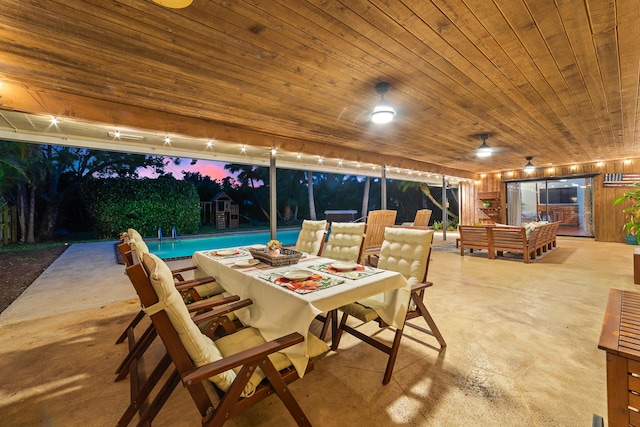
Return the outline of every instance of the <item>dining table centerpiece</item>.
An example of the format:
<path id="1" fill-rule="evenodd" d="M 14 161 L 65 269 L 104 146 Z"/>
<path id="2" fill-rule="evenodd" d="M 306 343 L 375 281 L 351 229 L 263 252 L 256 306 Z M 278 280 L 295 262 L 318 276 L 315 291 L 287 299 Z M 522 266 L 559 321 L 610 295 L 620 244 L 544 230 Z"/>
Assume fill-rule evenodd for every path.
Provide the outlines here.
<path id="1" fill-rule="evenodd" d="M 282 244 L 280 241 L 276 240 L 271 240 L 267 243 L 266 247 L 269 255 L 273 257 L 281 255 L 280 254 L 280 252 L 282 248 Z"/>

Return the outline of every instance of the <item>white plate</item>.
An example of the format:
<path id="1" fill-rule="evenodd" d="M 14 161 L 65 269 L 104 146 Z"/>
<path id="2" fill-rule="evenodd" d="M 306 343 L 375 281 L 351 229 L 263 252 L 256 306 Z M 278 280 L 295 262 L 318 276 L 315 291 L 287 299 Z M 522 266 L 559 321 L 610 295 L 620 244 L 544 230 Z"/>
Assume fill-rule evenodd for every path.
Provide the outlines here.
<path id="1" fill-rule="evenodd" d="M 249 248 L 258 250 L 262 249 L 266 249 L 266 245 L 260 244 L 254 244 L 256 245 L 252 245 L 248 246 Z"/>
<path id="2" fill-rule="evenodd" d="M 260 261 L 256 259 L 243 259 L 245 260 L 240 260 L 236 262 L 235 263 L 236 266 L 241 267 L 251 267 L 256 265 L 260 263 Z"/>
<path id="3" fill-rule="evenodd" d="M 304 280 L 312 276 L 313 272 L 306 270 L 293 270 L 285 272 L 284 272 L 282 276 L 287 279 L 293 281 L 299 281 Z"/>
<path id="4" fill-rule="evenodd" d="M 235 250 L 218 250 L 213 252 L 219 256 L 228 256 L 235 255 L 237 251 Z"/>
<path id="5" fill-rule="evenodd" d="M 358 265 L 357 263 L 349 262 L 334 262 L 330 264 L 332 268 L 338 271 L 351 271 L 355 269 Z"/>

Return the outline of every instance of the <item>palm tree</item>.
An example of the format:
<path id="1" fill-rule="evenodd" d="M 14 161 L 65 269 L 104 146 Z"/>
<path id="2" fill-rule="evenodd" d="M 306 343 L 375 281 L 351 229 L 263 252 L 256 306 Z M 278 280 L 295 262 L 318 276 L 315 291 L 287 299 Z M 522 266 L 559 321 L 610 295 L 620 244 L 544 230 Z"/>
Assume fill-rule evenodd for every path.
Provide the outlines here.
<path id="1" fill-rule="evenodd" d="M 363 197 L 362 202 L 361 217 L 364 218 L 367 216 L 368 212 L 369 197 L 370 187 L 370 183 L 371 179 L 368 175 L 365 180 Z"/>
<path id="2" fill-rule="evenodd" d="M 317 216 L 315 207 L 315 203 L 313 183 L 313 171 L 306 171 L 307 179 L 307 185 L 309 205 L 310 217 L 311 220 L 317 220 Z"/>
<path id="3" fill-rule="evenodd" d="M 433 204 L 439 208 L 444 212 L 443 206 L 439 201 L 434 198 L 429 187 L 428 183 L 422 183 L 407 181 L 403 181 L 401 184 L 402 191 L 406 191 L 411 188 L 418 188 Z M 459 218 L 458 215 L 454 213 L 448 209 L 446 209 L 447 215 L 451 217 L 457 222 Z M 443 188 L 443 191 L 446 191 L 446 188 Z"/>
<path id="4" fill-rule="evenodd" d="M 224 168 L 232 173 L 238 173 L 238 179 L 243 186 L 248 186 L 251 190 L 255 200 L 258 206 L 267 220 L 270 220 L 269 212 L 264 208 L 257 195 L 255 184 L 256 181 L 268 182 L 268 170 L 266 173 L 264 167 L 231 163 L 225 165 Z"/>

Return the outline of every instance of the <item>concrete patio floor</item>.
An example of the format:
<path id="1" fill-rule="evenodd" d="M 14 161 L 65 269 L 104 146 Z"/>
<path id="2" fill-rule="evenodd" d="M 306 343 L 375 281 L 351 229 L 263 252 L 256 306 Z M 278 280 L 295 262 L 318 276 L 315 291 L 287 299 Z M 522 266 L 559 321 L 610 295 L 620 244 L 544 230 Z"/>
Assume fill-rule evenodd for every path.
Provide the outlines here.
<path id="1" fill-rule="evenodd" d="M 633 248 L 624 244 L 595 242 L 584 238 L 558 238 L 558 248 L 529 265 L 514 259 L 487 260 L 486 253 L 463 256 L 451 251 L 434 251 L 428 277 L 435 285 L 427 291 L 427 304 L 448 345 L 442 353 L 411 338 L 423 338 L 418 331 L 406 331 L 391 382 L 384 387 L 381 382 L 386 360 L 382 353 L 345 335 L 337 352 L 330 352 L 315 363 L 315 370 L 290 386 L 293 393 L 314 426 L 590 426 L 593 413 L 606 417 L 605 353 L 597 348 L 609 288 L 633 290 Z M 129 380 L 114 383 L 114 371 L 126 352 L 126 344 L 114 345 L 116 338 L 139 309 L 137 298 L 122 265 L 116 265 L 113 242 L 73 244 L 0 317 L 0 426 L 114 426 L 129 401 Z M 226 423 L 230 426 L 277 426 L 295 425 L 279 400 L 273 396 Z M 154 422 L 155 426 L 199 426 L 201 420 L 186 390 L 180 384 Z M 150 367 L 162 351 L 158 339 L 146 357 Z M 172 268 L 191 261 L 172 262 Z M 432 337 L 425 338 L 432 345 L 437 344 Z"/>

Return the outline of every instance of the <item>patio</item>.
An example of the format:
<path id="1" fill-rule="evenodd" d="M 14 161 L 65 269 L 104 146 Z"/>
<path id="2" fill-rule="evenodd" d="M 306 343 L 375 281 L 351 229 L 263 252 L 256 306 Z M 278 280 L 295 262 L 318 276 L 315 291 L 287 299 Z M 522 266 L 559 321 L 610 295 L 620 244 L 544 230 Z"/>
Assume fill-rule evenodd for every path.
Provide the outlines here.
<path id="1" fill-rule="evenodd" d="M 489 260 L 482 256 L 460 256 L 456 253 L 434 250 L 428 278 L 435 283 L 427 292 L 427 303 L 448 345 L 442 353 L 404 337 L 393 377 L 387 386 L 380 384 L 385 362 L 383 354 L 345 335 L 337 352 L 329 352 L 315 364 L 315 370 L 291 386 L 291 390 L 314 426 L 368 425 L 373 426 L 406 425 L 441 426 L 474 425 L 541 425 L 589 426 L 593 414 L 606 415 L 605 354 L 597 346 L 609 288 L 633 290 L 632 248 L 623 244 L 598 242 L 588 239 L 560 237 L 555 250 L 529 265 L 513 259 Z M 129 381 L 113 383 L 113 372 L 126 352 L 125 345 L 114 345 L 114 341 L 139 307 L 133 288 L 115 260 L 113 242 L 73 244 L 18 300 L 0 315 L 0 339 L 2 343 L 0 419 L 4 425 L 21 426 L 44 425 L 114 425 L 129 401 Z M 153 424 L 157 426 L 198 425 L 200 418 L 185 389 L 179 385 Z M 286 425 L 295 424 L 274 396 L 226 423 L 231 426 Z M 147 357 L 155 359 L 159 356 L 159 341 Z M 174 268 L 190 260 L 171 263 Z M 448 234 L 448 241 L 455 240 L 456 234 Z"/>

